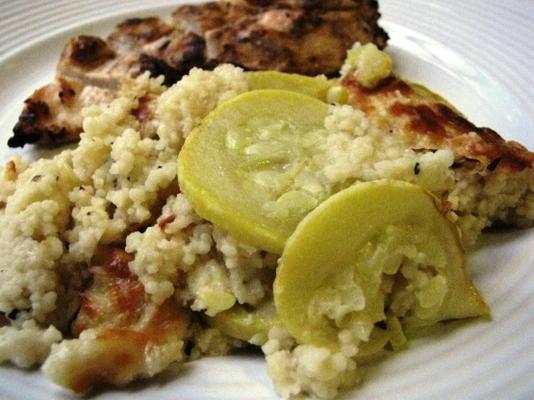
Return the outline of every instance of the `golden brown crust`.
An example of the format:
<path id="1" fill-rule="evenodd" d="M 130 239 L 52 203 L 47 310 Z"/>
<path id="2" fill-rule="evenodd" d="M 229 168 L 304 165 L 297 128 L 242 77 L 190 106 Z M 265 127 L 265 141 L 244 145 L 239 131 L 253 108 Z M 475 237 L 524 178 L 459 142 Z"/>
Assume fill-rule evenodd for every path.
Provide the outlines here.
<path id="1" fill-rule="evenodd" d="M 371 120 L 385 130 L 399 132 L 416 146 L 422 143 L 429 149 L 450 148 L 455 153 L 457 165 L 469 165 L 492 172 L 496 170 L 512 173 L 521 171 L 528 168 L 534 168 L 534 154 L 515 141 L 507 141 L 494 131 L 488 128 L 475 126 L 445 101 L 432 93 L 416 90 L 413 85 L 395 76 L 391 76 L 372 89 L 365 89 L 355 81 L 348 78 L 344 79 L 343 84 L 348 90 L 351 103 L 364 111 Z"/>
<path id="2" fill-rule="evenodd" d="M 141 283 L 130 271 L 128 264 L 133 257 L 120 248 L 105 246 L 100 248 L 93 262 L 99 266 L 93 269 L 93 281 L 89 288 L 82 294 L 82 300 L 80 310 L 71 328 L 73 335 L 77 336 L 86 329 L 97 329 L 101 332 L 106 332 L 120 330 L 124 332 L 129 331 L 134 331 L 157 342 L 164 338 L 165 331 L 160 329 L 164 326 L 169 326 L 176 322 L 181 324 L 184 318 L 183 313 L 172 298 L 160 305 L 152 304 Z M 179 327 L 184 330 L 184 336 L 187 325 Z M 175 321 L 174 315 L 181 315 Z"/>
<path id="3" fill-rule="evenodd" d="M 68 357 L 54 359 L 51 365 L 46 365 L 45 369 L 56 382 L 78 393 L 83 393 L 103 384 L 122 385 L 138 377 L 152 376 L 170 363 L 179 360 L 183 357 L 183 344 L 190 334 L 190 326 L 191 311 L 179 306 L 172 298 L 159 305 L 150 302 L 149 296 L 145 294 L 143 286 L 129 270 L 128 264 L 133 258 L 120 247 L 104 246 L 99 248 L 93 260 L 93 281 L 83 294 L 81 307 L 72 327 L 72 333 L 78 340 L 64 342 L 63 346 L 75 346 L 70 348 Z M 78 336 L 88 329 L 87 335 Z M 171 353 L 162 355 L 166 351 Z"/>
<path id="4" fill-rule="evenodd" d="M 70 373 L 67 387 L 77 393 L 84 393 L 103 384 L 121 384 L 125 375 L 133 378 L 138 375 L 150 375 L 150 353 L 156 353 L 169 350 L 166 346 L 172 342 L 181 342 L 188 336 L 189 312 L 184 309 L 180 309 L 169 302 L 164 302 L 147 322 L 148 328 L 141 330 L 134 330 L 121 327 L 104 330 L 99 333 L 94 340 L 93 346 L 97 350 L 86 365 Z M 177 351 L 174 347 L 173 351 Z"/>

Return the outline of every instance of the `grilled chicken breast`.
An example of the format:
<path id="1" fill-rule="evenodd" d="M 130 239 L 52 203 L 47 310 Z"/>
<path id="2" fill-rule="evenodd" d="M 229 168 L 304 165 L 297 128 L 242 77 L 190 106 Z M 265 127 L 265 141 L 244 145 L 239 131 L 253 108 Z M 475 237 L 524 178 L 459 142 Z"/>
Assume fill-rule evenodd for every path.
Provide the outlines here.
<path id="1" fill-rule="evenodd" d="M 162 75 L 167 86 L 177 81 L 193 67 L 211 68 L 222 63 L 231 63 L 249 70 L 270 69 L 312 75 L 337 73 L 344 59 L 347 49 L 356 41 L 364 43 L 372 42 L 382 49 L 386 44 L 388 36 L 378 25 L 378 2 L 371 0 L 340 0 L 318 1 L 296 0 L 272 1 L 233 1 L 179 6 L 168 21 L 156 17 L 125 20 L 105 39 L 89 36 L 77 36 L 66 44 L 58 63 L 54 82 L 38 89 L 27 99 L 8 143 L 9 147 L 21 147 L 27 144 L 54 146 L 77 140 L 82 128 L 81 110 L 88 105 L 108 103 L 116 96 L 121 80 L 131 78 L 147 71 L 154 77 Z"/>
<path id="2" fill-rule="evenodd" d="M 146 46 L 172 31 L 172 27 L 158 18 L 131 19 L 119 24 L 106 40 L 96 37 L 82 35 L 71 39 L 65 46 L 56 69 L 55 81 L 36 90 L 26 101 L 17 123 L 13 130 L 13 135 L 8 141 L 9 147 L 21 147 L 28 143 L 53 146 L 77 140 L 82 128 L 82 109 L 90 105 L 108 103 L 115 98 L 121 85 L 121 80 L 134 77 L 141 73 L 140 55 L 144 46 Z"/>

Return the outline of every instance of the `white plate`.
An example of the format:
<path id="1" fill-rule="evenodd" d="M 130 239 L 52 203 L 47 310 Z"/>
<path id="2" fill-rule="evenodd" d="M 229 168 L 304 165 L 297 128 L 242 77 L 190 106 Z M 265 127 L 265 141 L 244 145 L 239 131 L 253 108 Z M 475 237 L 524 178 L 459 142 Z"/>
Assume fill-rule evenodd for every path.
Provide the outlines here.
<path id="1" fill-rule="evenodd" d="M 530 0 L 499 1 L 473 0 L 469 1 L 407 0 L 381 0 L 384 25 L 391 36 L 389 50 L 394 56 L 397 68 L 407 78 L 425 83 L 452 101 L 475 123 L 494 128 L 507 138 L 517 140 L 534 150 L 534 81 L 532 73 L 534 69 L 534 2 Z M 534 289 L 534 229 L 506 233 L 485 235 L 478 249 L 469 255 L 469 266 L 475 281 L 493 308 L 492 322 L 477 321 L 463 324 L 444 334 L 415 341 L 411 349 L 388 358 L 374 367 L 360 387 L 342 397 L 348 399 L 414 400 L 419 399 L 534 399 Z M 0 0 L 0 154 L 2 162 L 13 154 L 5 145 L 24 99 L 35 88 L 51 79 L 59 52 L 68 37 L 78 33 L 103 34 L 126 16 L 154 14 L 167 15 L 177 2 L 165 0 L 150 1 L 134 0 L 58 1 Z M 97 399 L 173 399 L 192 400 L 215 399 L 276 399 L 261 356 L 241 355 L 215 359 L 205 359 L 168 372 L 158 379 L 121 390 L 104 391 L 96 394 Z M 38 371 L 24 372 L 3 365 L 0 369 L 0 399 L 68 399 L 74 397 L 45 381 Z"/>

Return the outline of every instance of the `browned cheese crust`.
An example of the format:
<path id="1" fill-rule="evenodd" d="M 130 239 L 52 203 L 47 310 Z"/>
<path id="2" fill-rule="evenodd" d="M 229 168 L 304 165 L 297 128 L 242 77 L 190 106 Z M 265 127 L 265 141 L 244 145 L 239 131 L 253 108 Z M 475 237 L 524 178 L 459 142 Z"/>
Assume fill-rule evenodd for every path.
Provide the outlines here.
<path id="1" fill-rule="evenodd" d="M 343 84 L 348 89 L 351 104 L 363 110 L 370 120 L 386 131 L 400 133 L 412 143 L 415 149 L 422 151 L 432 151 L 438 149 L 452 149 L 455 155 L 455 168 L 463 167 L 480 171 L 513 173 L 534 167 L 534 154 L 515 141 L 507 141 L 494 131 L 489 128 L 475 126 L 443 99 L 417 85 L 412 84 L 391 75 L 373 89 L 367 89 L 358 84 L 354 79 L 344 79 Z"/>
<path id="2" fill-rule="evenodd" d="M 81 111 L 85 106 L 109 103 L 117 94 L 122 80 L 134 77 L 146 70 L 154 77 L 164 75 L 164 84 L 169 85 L 177 81 L 193 67 L 211 68 L 222 63 L 230 63 L 251 70 L 276 70 L 311 75 L 337 73 L 343 62 L 347 50 L 356 41 L 363 43 L 373 42 L 382 49 L 386 44 L 388 36 L 378 25 L 378 2 L 371 0 L 342 0 L 312 1 L 308 0 L 256 1 L 243 1 L 214 2 L 178 7 L 168 22 L 156 17 L 130 19 L 123 22 L 105 39 L 89 36 L 77 36 L 66 44 L 58 64 L 54 82 L 37 90 L 27 99 L 8 143 L 9 147 L 21 147 L 27 144 L 54 146 L 77 140 L 82 129 Z"/>
<path id="3" fill-rule="evenodd" d="M 107 349 L 100 359 L 93 357 L 91 365 L 79 371 L 71 371 L 68 387 L 78 393 L 86 392 L 100 383 L 115 383 L 115 377 L 122 375 L 127 371 L 143 371 L 145 361 L 145 353 L 149 350 L 164 349 L 166 344 L 177 339 L 186 340 L 190 332 L 189 328 L 191 312 L 179 306 L 172 298 L 159 305 L 152 304 L 145 293 L 143 286 L 129 270 L 128 263 L 133 258 L 121 248 L 102 247 L 94 260 L 98 267 L 93 268 L 94 277 L 90 286 L 82 295 L 81 307 L 72 327 L 72 334 L 77 337 L 86 329 L 95 329 L 97 334 L 95 339 L 99 347 Z"/>

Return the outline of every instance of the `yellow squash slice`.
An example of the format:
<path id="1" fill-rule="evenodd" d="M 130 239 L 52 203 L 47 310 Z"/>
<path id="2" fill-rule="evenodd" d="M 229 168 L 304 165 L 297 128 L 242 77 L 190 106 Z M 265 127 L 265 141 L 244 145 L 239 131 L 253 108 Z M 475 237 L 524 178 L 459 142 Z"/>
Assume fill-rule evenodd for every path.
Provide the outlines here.
<path id="1" fill-rule="evenodd" d="M 411 295 L 412 302 L 408 311 L 399 312 L 400 322 L 430 324 L 442 320 L 476 316 L 488 313 L 488 307 L 466 273 L 464 255 L 456 228 L 442 213 L 436 199 L 418 186 L 398 181 L 378 181 L 358 184 L 333 195 L 305 217 L 288 240 L 279 265 L 274 285 L 274 298 L 279 319 L 299 342 L 334 348 L 340 347 L 338 336 L 341 331 L 354 332 L 365 342 L 377 322 L 387 320 L 386 307 L 390 307 L 390 300 L 395 297 L 395 290 L 404 290 Z M 395 284 L 386 289 L 385 280 L 395 279 Z"/>
<path id="2" fill-rule="evenodd" d="M 208 318 L 208 323 L 228 336 L 252 343 L 258 345 L 262 345 L 266 341 L 269 330 L 276 324 L 277 320 L 273 300 L 264 303 L 252 309 L 247 309 L 245 306 L 237 305 L 230 309 L 222 312 L 213 317 Z"/>
<path id="3" fill-rule="evenodd" d="M 335 81 L 326 79 L 325 77 L 312 77 L 275 71 L 256 71 L 252 72 L 247 72 L 250 90 L 270 89 L 291 91 L 307 95 L 326 102 L 328 97 L 329 92 L 333 87 L 337 85 Z"/>
<path id="4" fill-rule="evenodd" d="M 330 194 L 324 192 L 314 178 L 317 168 L 313 163 L 313 157 L 317 149 L 316 142 L 325 135 L 323 126 L 329 105 L 312 97 L 294 92 L 278 90 L 255 90 L 241 95 L 221 105 L 206 117 L 199 127 L 189 135 L 178 157 L 178 172 L 180 188 L 186 195 L 199 215 L 227 231 L 240 240 L 261 249 L 281 254 L 286 240 L 303 217 Z"/>

